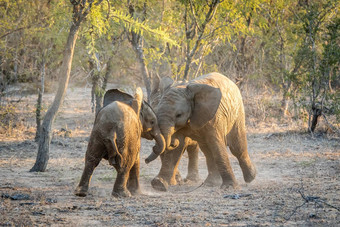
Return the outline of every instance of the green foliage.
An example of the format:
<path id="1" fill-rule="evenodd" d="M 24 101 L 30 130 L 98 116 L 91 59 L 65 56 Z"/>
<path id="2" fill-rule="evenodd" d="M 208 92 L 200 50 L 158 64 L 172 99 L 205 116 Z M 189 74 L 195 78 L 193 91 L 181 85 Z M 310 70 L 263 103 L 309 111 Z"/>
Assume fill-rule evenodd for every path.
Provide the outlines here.
<path id="1" fill-rule="evenodd" d="M 340 119 L 339 89 L 340 85 L 339 70 L 340 49 L 339 44 L 339 2 L 334 0 L 306 1 L 282 0 L 252 0 L 246 1 L 182 0 L 161 1 L 157 0 L 139 1 L 141 0 L 117 1 L 108 0 L 92 6 L 91 10 L 81 27 L 75 51 L 73 69 L 76 76 L 85 74 L 89 83 L 97 76 L 102 81 L 107 72 L 116 78 L 124 74 L 124 81 L 132 81 L 128 76 L 133 76 L 133 81 L 140 81 L 140 72 L 137 59 L 125 34 L 133 32 L 142 37 L 144 60 L 150 73 L 165 76 L 172 76 L 178 79 L 182 78 L 186 68 L 186 60 L 189 64 L 189 79 L 212 71 L 218 71 L 238 82 L 241 89 L 244 83 L 254 83 L 256 87 L 270 86 L 270 88 L 281 93 L 283 98 L 292 99 L 295 106 L 308 111 L 314 105 L 323 108 L 324 113 L 335 114 Z M 0 80 L 35 82 L 39 78 L 41 63 L 44 58 L 46 65 L 47 80 L 59 80 L 54 76 L 61 63 L 63 50 L 72 20 L 72 5 L 69 0 L 55 1 L 46 1 L 0 0 L 0 63 L 1 71 Z M 93 90 L 100 97 L 103 93 L 103 88 L 99 85 Z M 211 3 L 218 3 L 214 13 L 209 14 Z M 135 12 L 130 14 L 130 6 L 134 6 Z M 94 77 L 89 76 L 92 70 Z M 111 72 L 107 71 L 109 64 Z"/>
<path id="2" fill-rule="evenodd" d="M 43 57 L 48 67 L 52 69 L 57 66 L 60 56 L 65 39 L 63 39 L 68 31 L 64 29 L 69 22 L 69 7 L 65 7 L 67 1 L 15 1 L 8 1 L 2 0 L 0 3 L 0 18 L 0 50 L 2 54 L 0 58 L 6 63 L 2 64 L 2 68 L 11 80 L 28 81 L 36 80 L 40 70 L 39 65 Z M 7 73 L 13 70 L 13 73 Z"/>
<path id="3" fill-rule="evenodd" d="M 168 33 L 164 32 L 162 28 L 160 27 L 154 29 L 147 25 L 146 22 L 141 22 L 137 20 L 136 20 L 130 16 L 119 10 L 114 10 L 116 11 L 111 11 L 110 15 L 116 23 L 119 23 L 123 25 L 129 32 L 134 31 L 135 33 L 139 33 L 143 36 L 145 32 L 152 37 L 174 46 L 178 46 L 177 42 L 175 40 L 171 39 Z"/>
<path id="4" fill-rule="evenodd" d="M 337 13 L 339 5 L 336 1 L 319 1 L 303 6 L 296 14 L 297 22 L 302 24 L 302 28 L 300 34 L 303 40 L 300 44 L 297 54 L 294 60 L 295 64 L 301 64 L 300 68 L 293 78 L 295 89 L 299 91 L 300 101 L 304 107 L 309 112 L 315 109 L 320 109 L 325 114 L 329 113 L 336 114 L 339 120 L 339 111 L 338 107 L 339 91 L 333 91 L 331 87 L 332 82 L 338 79 L 340 62 L 339 47 L 339 17 Z"/>

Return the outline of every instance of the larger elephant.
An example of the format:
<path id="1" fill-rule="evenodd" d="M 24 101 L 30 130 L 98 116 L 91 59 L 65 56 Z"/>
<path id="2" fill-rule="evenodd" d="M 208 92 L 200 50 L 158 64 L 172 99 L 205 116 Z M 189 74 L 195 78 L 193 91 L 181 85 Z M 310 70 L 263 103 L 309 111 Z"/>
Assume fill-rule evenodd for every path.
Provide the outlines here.
<path id="1" fill-rule="evenodd" d="M 161 166 L 160 170 L 158 174 L 151 182 L 152 187 L 157 190 L 163 191 L 167 191 L 169 185 L 175 185 L 181 183 L 183 181 L 178 169 L 179 162 L 183 153 L 187 150 L 189 162 L 188 163 L 188 170 L 186 178 L 183 180 L 186 182 L 196 182 L 199 180 L 198 165 L 198 156 L 199 148 L 198 143 L 190 138 L 180 134 L 181 133 L 177 133 L 175 137 L 179 143 L 174 149 L 170 150 L 165 150 L 161 155 Z M 153 78 L 152 88 L 150 98 L 150 103 L 153 109 L 157 112 L 158 105 L 161 98 L 164 93 L 172 86 L 176 86 L 185 82 L 182 81 L 176 82 L 169 77 L 164 77 L 161 79 L 157 76 Z"/>
<path id="2" fill-rule="evenodd" d="M 227 150 L 227 144 L 232 153 L 238 160 L 246 182 L 250 182 L 256 177 L 256 170 L 250 159 L 247 148 L 247 143 L 245 123 L 245 113 L 241 94 L 236 84 L 222 74 L 216 73 L 211 73 L 197 78 L 188 83 L 169 88 L 160 99 L 157 112 L 159 126 L 166 142 L 167 149 L 170 150 L 179 143 L 174 136 L 176 132 L 196 140 L 207 159 L 208 171 L 208 176 L 205 182 L 210 182 L 215 180 L 218 175 L 222 178 L 222 188 L 236 187 L 237 183 L 229 161 Z"/>

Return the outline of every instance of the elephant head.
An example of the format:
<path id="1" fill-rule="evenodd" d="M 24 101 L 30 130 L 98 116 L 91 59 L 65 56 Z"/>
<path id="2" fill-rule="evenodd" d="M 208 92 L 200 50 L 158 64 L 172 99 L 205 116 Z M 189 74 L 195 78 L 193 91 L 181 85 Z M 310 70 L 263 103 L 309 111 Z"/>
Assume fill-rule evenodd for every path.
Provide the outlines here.
<path id="1" fill-rule="evenodd" d="M 177 81 L 175 82 L 172 78 L 168 77 L 159 78 L 158 76 L 157 76 L 153 78 L 152 84 L 152 88 L 150 96 L 150 101 L 152 108 L 155 110 L 156 114 L 158 110 L 158 106 L 163 95 L 165 93 L 172 87 L 179 86 L 183 86 L 187 84 L 187 81 Z M 179 144 L 179 141 L 177 137 L 175 136 L 176 137 L 172 137 L 171 144 L 171 146 L 167 147 L 167 150 L 172 150 L 176 148 Z"/>
<path id="2" fill-rule="evenodd" d="M 153 151 L 145 161 L 148 163 L 152 161 L 158 157 L 165 149 L 165 143 L 164 138 L 161 133 L 158 124 L 156 115 L 151 107 L 147 102 L 143 101 L 140 110 L 140 120 L 143 128 L 141 136 L 146 139 L 150 140 L 155 139 L 156 143 L 157 144 L 153 147 Z M 106 92 L 104 96 L 104 107 L 112 102 L 117 101 L 123 102 L 129 105 L 135 109 L 135 105 L 134 102 L 135 98 L 128 94 L 117 89 L 111 89 Z"/>
<path id="3" fill-rule="evenodd" d="M 181 84 L 167 88 L 160 99 L 157 109 L 157 116 L 160 128 L 166 142 L 166 148 L 170 150 L 177 146 L 179 142 L 176 139 L 172 140 L 172 136 L 179 130 L 185 131 L 189 128 L 188 132 L 194 132 L 207 124 L 211 120 L 214 118 L 221 101 L 222 95 L 220 89 L 206 84 L 202 84 L 192 81 L 191 83 Z"/>

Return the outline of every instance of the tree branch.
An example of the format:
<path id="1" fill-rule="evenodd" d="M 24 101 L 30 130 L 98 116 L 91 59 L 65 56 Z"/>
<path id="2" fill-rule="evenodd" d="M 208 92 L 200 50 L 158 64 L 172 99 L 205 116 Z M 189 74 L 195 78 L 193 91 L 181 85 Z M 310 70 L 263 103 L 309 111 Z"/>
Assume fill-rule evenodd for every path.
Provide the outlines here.
<path id="1" fill-rule="evenodd" d="M 21 30 L 28 29 L 32 27 L 32 25 L 30 25 L 16 29 L 13 30 L 8 32 L 1 36 L 0 35 L 0 39 L 1 39 L 13 33 L 17 32 Z"/>

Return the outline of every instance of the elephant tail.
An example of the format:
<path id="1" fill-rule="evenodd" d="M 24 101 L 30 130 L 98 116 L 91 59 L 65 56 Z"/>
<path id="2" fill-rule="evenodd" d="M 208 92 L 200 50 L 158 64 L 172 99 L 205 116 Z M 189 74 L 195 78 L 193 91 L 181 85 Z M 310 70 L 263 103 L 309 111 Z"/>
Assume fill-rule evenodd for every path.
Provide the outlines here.
<path id="1" fill-rule="evenodd" d="M 106 140 L 105 143 L 106 148 L 108 153 L 108 158 L 109 164 L 113 166 L 117 166 L 122 167 L 123 159 L 122 155 L 121 154 L 118 149 L 116 142 L 117 136 L 116 132 L 114 132 L 112 138 Z"/>

